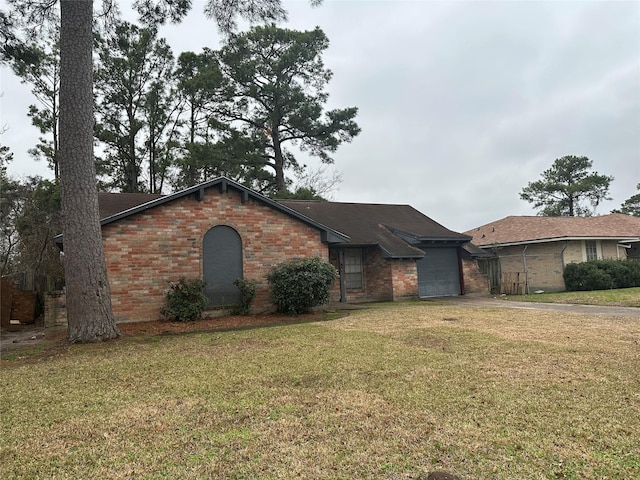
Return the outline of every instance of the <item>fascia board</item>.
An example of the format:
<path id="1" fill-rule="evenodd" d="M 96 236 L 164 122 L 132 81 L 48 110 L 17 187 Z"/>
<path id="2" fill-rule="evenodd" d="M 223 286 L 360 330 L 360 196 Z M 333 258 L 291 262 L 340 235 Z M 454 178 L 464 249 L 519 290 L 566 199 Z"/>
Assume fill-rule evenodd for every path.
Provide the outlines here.
<path id="1" fill-rule="evenodd" d="M 582 237 L 559 237 L 543 239 L 528 240 L 513 242 L 496 243 L 480 245 L 475 244 L 481 248 L 489 248 L 513 246 L 558 242 L 563 241 L 573 241 L 596 240 L 600 240 L 632 242 L 640 241 L 640 237 L 628 237 L 620 236 L 616 237 L 604 236 L 584 236 Z"/>

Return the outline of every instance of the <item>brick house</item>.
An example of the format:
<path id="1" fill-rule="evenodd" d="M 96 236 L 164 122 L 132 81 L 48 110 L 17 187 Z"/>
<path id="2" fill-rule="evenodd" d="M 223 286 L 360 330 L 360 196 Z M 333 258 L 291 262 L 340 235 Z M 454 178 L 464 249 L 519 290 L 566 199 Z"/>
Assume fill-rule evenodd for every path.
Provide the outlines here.
<path id="1" fill-rule="evenodd" d="M 408 205 L 370 204 L 314 201 L 281 200 L 279 203 L 349 236 L 349 242 L 329 245 L 329 259 L 340 271 L 339 297 L 342 301 L 397 300 L 407 298 L 460 295 L 466 293 L 488 293 L 488 279 L 478 271 L 475 259 L 479 252 L 469 248 L 470 237 L 451 231 Z"/>
<path id="2" fill-rule="evenodd" d="M 617 259 L 640 258 L 640 218 L 622 214 L 611 214 L 602 216 L 580 217 L 510 216 L 465 232 L 472 237 L 473 244 L 495 255 L 496 267 L 492 285 L 497 285 L 501 292 L 513 294 L 539 291 L 560 291 L 565 290 L 563 275 L 565 264 L 598 259 Z"/>
<path id="3" fill-rule="evenodd" d="M 125 194 L 99 193 L 99 200 L 105 256 L 111 290 L 113 310 L 118 321 L 157 320 L 169 283 L 181 277 L 204 278 L 207 282 L 207 292 L 212 307 L 223 307 L 237 302 L 239 292 L 232 282 L 240 277 L 257 281 L 257 290 L 253 311 L 272 310 L 266 275 L 273 266 L 294 257 L 319 257 L 332 262 L 341 276 L 332 292 L 332 301 L 393 300 L 422 296 L 451 295 L 488 290 L 488 280 L 477 270 L 474 254 L 466 247 L 471 237 L 450 231 L 407 205 L 374 205 L 325 202 L 274 201 L 235 182 L 222 177 L 169 195 Z"/>

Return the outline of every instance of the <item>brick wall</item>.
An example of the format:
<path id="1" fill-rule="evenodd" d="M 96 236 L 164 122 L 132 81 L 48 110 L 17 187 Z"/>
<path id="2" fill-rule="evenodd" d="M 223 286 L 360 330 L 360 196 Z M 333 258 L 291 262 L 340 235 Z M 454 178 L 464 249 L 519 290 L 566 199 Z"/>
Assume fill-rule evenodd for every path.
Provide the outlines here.
<path id="1" fill-rule="evenodd" d="M 103 235 L 105 254 L 111 290 L 113 310 L 117 321 L 140 321 L 157 319 L 169 284 L 180 277 L 199 278 L 203 277 L 202 246 L 204 236 L 209 229 L 218 225 L 228 225 L 238 232 L 242 241 L 244 278 L 257 281 L 257 289 L 252 311 L 258 312 L 272 309 L 266 275 L 273 266 L 291 258 L 317 256 L 326 260 L 328 256 L 327 246 L 321 242 L 318 230 L 251 198 L 243 204 L 239 191 L 232 189 L 222 194 L 216 188 L 209 188 L 202 201 L 197 201 L 193 196 L 183 197 L 104 226 Z"/>
<path id="2" fill-rule="evenodd" d="M 526 266 L 530 293 L 536 290 L 553 291 L 562 291 L 566 289 L 563 277 L 564 265 L 571 263 L 580 263 L 585 261 L 584 244 L 582 240 L 552 242 L 529 245 L 524 252 L 524 246 L 514 246 L 501 248 L 498 252 L 500 258 L 502 275 L 519 272 L 524 276 L 525 268 L 525 259 L 523 251 L 526 255 Z M 624 254 L 620 254 L 616 241 L 608 241 L 604 240 L 598 242 L 598 250 L 603 259 L 610 259 L 625 258 Z"/>
<path id="3" fill-rule="evenodd" d="M 409 259 L 388 259 L 383 257 L 378 247 L 363 248 L 363 272 L 364 288 L 360 290 L 346 290 L 347 302 L 378 301 L 391 301 L 417 297 L 418 293 L 417 276 L 417 269 L 415 260 Z M 330 262 L 339 270 L 339 256 L 338 249 L 331 249 L 330 254 Z M 331 301 L 340 301 L 340 289 L 339 282 L 336 282 L 331 291 Z"/>
<path id="4" fill-rule="evenodd" d="M 364 299 L 378 301 L 389 301 L 393 300 L 394 294 L 394 285 L 392 282 L 392 276 L 391 261 L 382 257 L 380 250 L 376 247 L 371 247 L 364 250 L 364 265 L 366 292 Z"/>
<path id="5" fill-rule="evenodd" d="M 488 276 L 480 272 L 478 265 L 476 260 L 463 258 L 462 261 L 462 265 L 464 284 L 464 294 L 488 294 L 490 290 L 489 280 Z"/>
<path id="6" fill-rule="evenodd" d="M 626 259 L 626 253 L 624 253 L 624 249 L 618 247 L 618 241 L 608 241 L 604 240 L 600 242 L 602 258 L 605 259 Z"/>
<path id="7" fill-rule="evenodd" d="M 598 254 L 603 259 L 626 259 L 627 256 L 624 248 L 620 248 L 617 241 L 611 240 L 602 240 L 597 242 Z M 562 242 L 562 245 L 568 245 L 564 252 L 564 259 L 565 265 L 569 263 L 580 263 L 586 260 L 584 245 L 584 241 L 579 240 L 575 241 Z"/>
<path id="8" fill-rule="evenodd" d="M 413 298 L 418 298 L 418 282 L 417 265 L 415 259 L 390 259 L 391 272 L 393 287 L 393 301 Z"/>
<path id="9" fill-rule="evenodd" d="M 357 290 L 346 290 L 346 296 L 347 302 L 376 301 L 384 301 L 393 299 L 393 287 L 391 277 L 391 267 L 388 260 L 383 258 L 377 247 L 362 248 L 363 276 L 363 282 L 364 288 Z M 339 256 L 338 249 L 332 249 L 330 255 L 330 262 L 339 270 Z M 339 281 L 333 287 L 331 297 L 333 301 L 339 301 L 340 297 Z"/>
<path id="10" fill-rule="evenodd" d="M 510 274 L 521 273 L 520 278 L 524 283 L 525 277 L 523 273 L 527 272 L 526 276 L 530 293 L 536 290 L 553 291 L 560 291 L 565 289 L 563 275 L 563 267 L 562 250 L 565 245 L 564 243 L 553 242 L 528 245 L 525 252 L 524 246 L 513 246 L 500 249 L 498 253 L 501 263 L 501 271 L 504 278 Z"/>
<path id="11" fill-rule="evenodd" d="M 580 263 L 585 261 L 585 257 L 583 245 L 583 241 L 564 241 L 559 243 L 561 246 L 561 251 L 563 248 L 562 256 L 563 254 L 564 265 L 571 263 Z"/>

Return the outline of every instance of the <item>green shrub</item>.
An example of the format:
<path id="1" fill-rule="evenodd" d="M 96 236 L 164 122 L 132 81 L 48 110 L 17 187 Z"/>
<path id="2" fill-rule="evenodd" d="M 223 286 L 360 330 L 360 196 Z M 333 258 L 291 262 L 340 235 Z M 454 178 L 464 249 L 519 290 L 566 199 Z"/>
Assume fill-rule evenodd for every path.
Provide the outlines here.
<path id="1" fill-rule="evenodd" d="M 178 282 L 171 282 L 169 291 L 165 294 L 166 303 L 161 309 L 161 314 L 166 320 L 191 321 L 201 318 L 203 310 L 209 305 L 209 301 L 204 293 L 206 285 L 205 280 L 195 279 L 188 279 L 181 276 Z"/>
<path id="2" fill-rule="evenodd" d="M 640 261 L 634 260 L 628 260 L 624 263 L 627 269 L 627 273 L 629 282 L 629 287 L 640 287 Z"/>
<path id="3" fill-rule="evenodd" d="M 565 267 L 564 276 L 566 288 L 570 291 L 576 291 L 599 290 L 623 288 L 635 287 L 640 286 L 640 262 L 636 262 L 625 260 L 597 260 L 576 264 L 570 264 Z"/>
<path id="4" fill-rule="evenodd" d="M 256 290 L 256 282 L 252 280 L 247 280 L 242 278 L 238 278 L 232 283 L 241 291 L 241 297 L 240 302 L 232 307 L 231 312 L 234 315 L 250 315 L 251 305 L 255 296 Z"/>
<path id="5" fill-rule="evenodd" d="M 292 315 L 309 312 L 312 308 L 326 303 L 329 298 L 330 288 L 337 275 L 334 266 L 318 257 L 294 259 L 280 264 L 271 270 L 267 277 L 270 285 L 274 303 L 279 311 Z"/>
<path id="6" fill-rule="evenodd" d="M 630 279 L 629 276 L 629 270 L 626 265 L 629 262 L 618 260 L 599 260 L 595 262 L 597 267 L 608 275 L 611 279 L 613 287 L 611 288 L 625 288 L 629 286 Z"/>

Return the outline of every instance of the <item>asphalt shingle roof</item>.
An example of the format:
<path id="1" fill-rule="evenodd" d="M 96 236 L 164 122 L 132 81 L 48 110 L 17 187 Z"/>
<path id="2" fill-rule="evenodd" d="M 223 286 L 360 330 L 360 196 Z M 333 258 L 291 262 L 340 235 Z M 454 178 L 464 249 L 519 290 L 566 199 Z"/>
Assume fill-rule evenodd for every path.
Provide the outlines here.
<path id="1" fill-rule="evenodd" d="M 287 213 L 327 231 L 335 233 L 331 241 L 356 246 L 379 246 L 385 256 L 393 258 L 421 258 L 425 253 L 416 246 L 433 244 L 447 245 L 463 245 L 469 241 L 471 237 L 450 230 L 408 205 L 373 204 L 286 200 L 274 201 L 255 193 L 236 183 L 222 177 L 218 179 L 166 196 L 137 193 L 99 193 L 100 216 L 103 224 L 111 222 L 151 207 L 157 206 L 187 194 L 201 192 L 215 185 L 229 186 L 240 190 Z"/>
<path id="2" fill-rule="evenodd" d="M 509 216 L 465 232 L 465 234 L 473 237 L 472 241 L 475 245 L 482 246 L 549 241 L 573 238 L 604 238 L 624 240 L 638 240 L 640 236 L 640 218 L 622 214 L 610 214 L 601 216 L 585 217 L 554 217 L 532 216 Z"/>
<path id="3" fill-rule="evenodd" d="M 100 219 L 103 219 L 162 197 L 163 195 L 158 194 L 136 193 L 111 193 L 99 192 L 98 194 Z"/>
<path id="4" fill-rule="evenodd" d="M 424 252 L 403 240 L 397 233 L 412 239 L 417 243 L 440 242 L 453 242 L 460 244 L 469 240 L 468 236 L 452 231 L 431 219 L 409 205 L 371 204 L 289 200 L 279 200 L 280 203 L 320 223 L 349 236 L 353 245 L 379 245 L 385 254 L 392 257 L 401 258 L 405 257 L 414 258 L 422 257 Z"/>
<path id="5" fill-rule="evenodd" d="M 210 181 L 198 184 L 168 195 L 130 194 L 98 194 L 101 225 L 105 225 L 149 209 L 154 208 L 182 197 L 194 195 L 198 199 L 204 198 L 206 191 L 215 187 L 226 192 L 229 188 L 238 191 L 241 195 L 244 201 L 252 198 L 310 225 L 320 230 L 323 240 L 329 243 L 340 243 L 348 241 L 348 237 L 333 229 L 295 211 L 236 182 L 224 177 L 218 177 Z M 62 242 L 62 236 L 57 241 Z"/>

